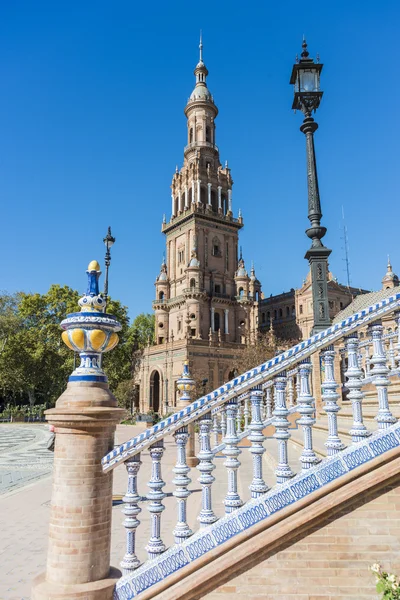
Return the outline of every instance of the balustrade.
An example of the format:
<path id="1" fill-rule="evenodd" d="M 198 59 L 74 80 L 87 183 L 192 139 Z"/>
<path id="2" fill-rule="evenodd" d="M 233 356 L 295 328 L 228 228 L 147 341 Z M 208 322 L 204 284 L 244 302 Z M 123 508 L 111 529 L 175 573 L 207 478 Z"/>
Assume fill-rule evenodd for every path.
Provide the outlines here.
<path id="1" fill-rule="evenodd" d="M 277 485 L 287 483 L 294 475 L 288 454 L 288 443 L 291 437 L 289 415 L 300 415 L 297 420 L 302 436 L 293 439 L 302 445 L 299 461 L 303 472 L 318 472 L 322 452 L 316 452 L 314 437 L 326 450 L 328 458 L 346 451 L 338 431 L 338 420 L 340 409 L 338 388 L 334 367 L 336 355 L 333 340 L 343 341 L 344 345 L 341 355 L 347 398 L 351 402 L 353 419 L 349 433 L 353 444 L 366 443 L 369 436 L 378 434 L 367 430 L 363 418 L 363 384 L 372 382 L 376 386 L 378 402 L 376 418 L 379 432 L 392 426 L 396 421 L 389 408 L 389 372 L 394 376 L 395 367 L 400 364 L 400 332 L 395 346 L 393 342 L 394 334 L 383 336 L 383 328 L 376 315 L 367 332 L 371 339 L 359 342 L 357 330 L 360 326 L 355 318 L 339 335 L 334 329 L 329 339 L 320 338 L 322 376 L 321 395 L 327 419 L 327 437 L 321 440 L 323 427 L 313 436 L 313 430 L 316 420 L 315 396 L 320 391 L 311 389 L 312 366 L 310 356 L 319 349 L 317 345 L 309 351 L 306 343 L 300 344 L 280 358 L 274 357 L 263 370 L 255 369 L 192 404 L 188 391 L 193 382 L 190 378 L 187 364 L 179 388 L 184 391 L 181 412 L 165 420 L 167 425 L 158 424 L 148 436 L 149 442 L 134 438 L 139 449 L 148 448 L 151 462 L 151 475 L 147 497 L 151 531 L 146 548 L 149 559 L 157 559 L 166 549 L 166 537 L 161 527 L 165 496 L 161 468 L 162 457 L 165 451 L 164 438 L 171 434 L 177 455 L 172 482 L 175 488 L 172 494 L 176 501 L 177 519 L 175 526 L 171 527 L 175 544 L 182 545 L 192 536 L 196 517 L 201 530 L 214 526 L 219 519 L 212 506 L 218 507 L 217 498 L 223 499 L 226 515 L 231 515 L 251 498 L 255 500 L 270 490 L 263 470 L 269 463 L 262 459 L 266 452 L 278 453 L 278 462 L 274 472 Z M 128 488 L 123 500 L 124 525 L 126 532 L 126 551 L 121 563 L 123 575 L 133 574 L 141 564 L 136 552 L 141 498 L 138 493 L 138 477 L 144 454 L 138 451 L 124 459 L 128 475 Z M 200 490 L 192 489 L 187 453 L 190 427 L 198 432 L 199 450 L 197 454 Z M 241 468 L 247 475 L 251 457 L 251 467 L 248 488 L 238 484 Z M 193 491 L 201 492 L 201 502 L 197 514 L 193 515 L 193 496 L 199 498 Z M 266 428 L 274 426 L 273 437 L 266 439 Z M 238 448 L 244 438 L 248 438 L 249 448 Z M 223 466 L 226 470 L 226 477 L 216 482 L 217 475 L 221 478 Z M 389 340 L 389 352 L 385 352 L 385 341 Z M 193 408 L 193 417 L 185 419 Z M 368 310 L 363 319 L 368 323 Z M 400 321 L 400 310 L 395 317 Z M 396 301 L 400 306 L 400 293 Z M 361 367 L 364 360 L 365 374 Z M 163 433 L 163 427 L 169 430 Z M 170 516 L 165 521 L 171 522 Z"/>

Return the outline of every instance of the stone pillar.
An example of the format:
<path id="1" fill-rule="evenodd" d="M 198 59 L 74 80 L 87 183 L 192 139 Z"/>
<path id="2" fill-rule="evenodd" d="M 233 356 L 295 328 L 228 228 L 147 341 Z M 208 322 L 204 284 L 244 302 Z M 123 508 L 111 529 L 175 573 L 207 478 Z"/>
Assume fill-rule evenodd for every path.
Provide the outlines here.
<path id="1" fill-rule="evenodd" d="M 197 180 L 197 203 L 200 204 L 201 202 L 201 180 Z"/>
<path id="2" fill-rule="evenodd" d="M 189 186 L 185 185 L 185 199 L 184 208 L 187 209 L 188 207 L 188 187 Z"/>
<path id="3" fill-rule="evenodd" d="M 211 192 L 212 184 L 210 183 L 207 184 L 208 188 L 208 205 L 211 206 Z"/>
<path id="4" fill-rule="evenodd" d="M 228 335 L 229 333 L 229 309 L 224 309 L 225 323 L 225 334 Z"/>
<path id="5" fill-rule="evenodd" d="M 55 441 L 54 466 L 49 538 L 46 572 L 36 577 L 33 583 L 32 600 L 72 600 L 78 598 L 90 600 L 112 600 L 115 582 L 121 575 L 118 570 L 110 567 L 111 524 L 112 508 L 112 473 L 103 474 L 101 464 L 102 457 L 113 448 L 115 427 L 126 412 L 118 408 L 116 400 L 108 388 L 107 380 L 100 366 L 102 352 L 110 350 L 117 344 L 120 325 L 113 316 L 104 314 L 104 298 L 98 294 L 99 265 L 94 260 L 88 267 L 89 281 L 88 292 L 79 302 L 83 312 L 69 315 L 62 325 L 64 329 L 63 340 L 72 349 L 80 353 L 81 363 L 71 376 L 66 390 L 58 400 L 54 409 L 46 411 L 47 420 L 55 427 Z M 93 329 L 92 317 L 96 319 L 96 329 Z"/>
<path id="6" fill-rule="evenodd" d="M 218 210 L 221 211 L 222 211 L 222 186 L 218 186 Z"/>
<path id="7" fill-rule="evenodd" d="M 213 307 L 212 306 L 210 310 L 211 316 L 211 328 L 212 332 L 215 332 L 215 318 L 214 320 L 215 312 L 215 308 Z"/>
<path id="8" fill-rule="evenodd" d="M 192 204 L 195 204 L 196 200 L 195 199 L 195 182 L 196 181 L 192 180 Z"/>
<path id="9" fill-rule="evenodd" d="M 228 191 L 228 212 L 232 212 L 232 191 L 230 188 Z"/>
<path id="10" fill-rule="evenodd" d="M 179 188 L 178 193 L 178 211 L 181 212 L 182 212 L 183 208 L 182 203 L 182 195 L 181 188 Z"/>
<path id="11" fill-rule="evenodd" d="M 175 215 L 175 202 L 173 192 L 171 195 L 172 208 L 171 206 L 171 214 L 173 218 Z"/>

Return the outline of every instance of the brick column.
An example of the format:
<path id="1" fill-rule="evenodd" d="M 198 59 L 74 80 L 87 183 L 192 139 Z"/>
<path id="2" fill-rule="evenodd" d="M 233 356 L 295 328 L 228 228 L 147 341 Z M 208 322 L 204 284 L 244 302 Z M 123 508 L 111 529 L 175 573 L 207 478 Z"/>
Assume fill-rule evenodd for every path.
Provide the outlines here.
<path id="1" fill-rule="evenodd" d="M 70 382 L 54 408 L 46 412 L 47 420 L 55 426 L 56 436 L 48 554 L 46 572 L 34 580 L 31 600 L 71 600 L 77 598 L 88 600 L 112 600 L 114 586 L 121 573 L 110 566 L 111 522 L 112 510 L 112 472 L 104 474 L 101 467 L 101 458 L 113 448 L 115 427 L 125 412 L 117 407 L 117 402 L 104 382 Z"/>
<path id="2" fill-rule="evenodd" d="M 54 466 L 48 551 L 46 572 L 34 579 L 31 600 L 112 600 L 115 582 L 122 575 L 118 570 L 110 568 L 112 493 L 112 473 L 102 474 L 101 458 L 113 449 L 116 424 L 122 419 L 125 411 L 117 407 L 117 401 L 108 388 L 107 378 L 101 368 L 103 353 L 112 350 L 118 342 L 117 332 L 122 328 L 115 317 L 105 312 L 106 308 L 105 298 L 99 291 L 98 281 L 101 273 L 98 261 L 91 261 L 86 272 L 88 277 L 87 293 L 79 300 L 80 312 L 68 314 L 61 324 L 63 341 L 72 350 L 79 352 L 81 361 L 69 378 L 67 388 L 58 400 L 54 409 L 46 411 L 46 418 L 55 428 Z"/>

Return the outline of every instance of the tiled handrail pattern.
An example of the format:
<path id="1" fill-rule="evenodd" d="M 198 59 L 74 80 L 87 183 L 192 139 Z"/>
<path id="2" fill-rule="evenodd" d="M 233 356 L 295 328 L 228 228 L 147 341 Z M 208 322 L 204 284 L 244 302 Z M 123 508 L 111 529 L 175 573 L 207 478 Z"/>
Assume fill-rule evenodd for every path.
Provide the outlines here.
<path id="1" fill-rule="evenodd" d="M 400 292 L 368 308 L 361 311 L 296 345 L 287 351 L 246 372 L 208 394 L 200 398 L 185 408 L 158 423 L 139 435 L 126 442 L 106 455 L 102 460 L 102 465 L 104 472 L 112 469 L 168 435 L 196 420 L 214 408 L 228 402 L 248 390 L 264 383 L 283 371 L 293 368 L 295 365 L 315 352 L 323 349 L 345 336 L 379 319 L 386 314 L 391 313 L 400 307 Z"/>

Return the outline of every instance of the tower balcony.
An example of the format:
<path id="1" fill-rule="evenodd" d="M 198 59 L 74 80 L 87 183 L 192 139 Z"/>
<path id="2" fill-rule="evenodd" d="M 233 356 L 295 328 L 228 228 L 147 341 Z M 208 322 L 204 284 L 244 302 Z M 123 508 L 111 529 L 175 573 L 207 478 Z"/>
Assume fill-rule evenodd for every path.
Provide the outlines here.
<path id="1" fill-rule="evenodd" d="M 209 148 L 213 150 L 217 153 L 219 152 L 218 146 L 217 145 L 210 142 L 204 141 L 194 141 L 196 142 L 189 143 L 184 149 L 184 156 L 186 157 L 187 153 L 188 153 L 193 150 L 200 148 Z"/>

